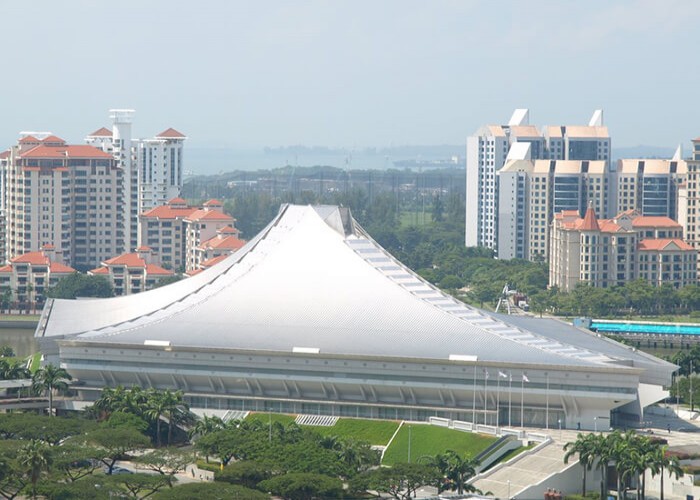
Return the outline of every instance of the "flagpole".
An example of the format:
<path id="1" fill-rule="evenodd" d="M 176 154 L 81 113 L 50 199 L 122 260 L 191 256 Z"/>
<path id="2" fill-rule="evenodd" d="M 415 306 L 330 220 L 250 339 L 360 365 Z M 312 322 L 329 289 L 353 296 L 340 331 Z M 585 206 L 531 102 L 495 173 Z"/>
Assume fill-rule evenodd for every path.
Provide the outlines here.
<path id="1" fill-rule="evenodd" d="M 497 379 L 497 394 L 496 415 L 496 427 L 499 427 L 500 421 L 500 377 L 501 379 L 500 373 L 500 369 L 499 372 Z"/>
<path id="2" fill-rule="evenodd" d="M 486 426 L 486 418 L 488 406 L 487 393 L 487 384 L 489 376 L 488 371 L 487 369 L 484 369 L 484 423 Z"/>
<path id="3" fill-rule="evenodd" d="M 509 398 L 508 409 L 509 407 L 508 414 L 508 426 L 511 427 L 512 425 L 511 413 L 512 409 L 511 402 L 512 404 L 512 372 L 513 371 L 509 372 Z"/>
<path id="4" fill-rule="evenodd" d="M 546 375 L 546 428 L 548 431 L 549 427 L 549 421 L 548 417 L 549 411 L 549 376 L 547 372 Z"/>
<path id="5" fill-rule="evenodd" d="M 474 427 L 476 424 L 476 403 L 477 381 L 477 367 L 475 363 L 474 367 L 473 382 L 473 410 L 472 421 Z"/>
<path id="6" fill-rule="evenodd" d="M 523 372 L 521 379 L 521 428 L 524 428 L 524 387 L 525 375 Z"/>

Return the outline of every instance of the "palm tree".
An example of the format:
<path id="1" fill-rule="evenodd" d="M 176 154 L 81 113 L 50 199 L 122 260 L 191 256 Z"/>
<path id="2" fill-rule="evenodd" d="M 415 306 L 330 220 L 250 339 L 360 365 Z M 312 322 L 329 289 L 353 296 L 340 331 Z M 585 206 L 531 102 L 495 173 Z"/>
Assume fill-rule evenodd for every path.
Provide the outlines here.
<path id="1" fill-rule="evenodd" d="M 67 382 L 73 379 L 65 369 L 49 364 L 34 373 L 33 380 L 33 387 L 37 390 L 41 392 L 47 391 L 49 398 L 49 415 L 53 416 L 53 394 L 54 390 L 65 390 L 68 386 Z"/>
<path id="2" fill-rule="evenodd" d="M 448 449 L 446 452 L 435 457 L 433 463 L 438 469 L 447 481 L 452 489 L 456 489 L 461 496 L 465 491 L 470 492 L 478 491 L 471 485 L 467 481 L 476 475 L 476 468 L 479 464 L 479 460 L 467 456 L 462 458 L 457 452 Z"/>
<path id="3" fill-rule="evenodd" d="M 189 431 L 188 434 L 190 439 L 196 436 L 202 436 L 221 429 L 225 428 L 225 424 L 221 418 L 215 416 L 209 417 L 205 415 L 201 420 L 196 421 Z"/>
<path id="4" fill-rule="evenodd" d="M 169 407 L 169 403 L 163 396 L 163 394 L 156 391 L 151 391 L 147 403 L 147 407 L 145 414 L 149 419 L 156 422 L 156 428 L 157 446 L 161 447 L 161 417 L 165 414 Z"/>
<path id="5" fill-rule="evenodd" d="M 582 482 L 582 496 L 586 497 L 586 483 L 587 471 L 591 469 L 595 458 L 594 451 L 596 447 L 596 435 L 592 434 L 585 434 L 578 433 L 576 441 L 566 443 L 564 449 L 566 452 L 563 459 L 565 464 L 568 463 L 570 457 L 575 454 L 578 454 L 578 459 L 583 471 Z"/>
<path id="6" fill-rule="evenodd" d="M 668 471 L 669 475 L 674 475 L 677 479 L 685 474 L 681 468 L 677 457 L 668 454 L 667 447 L 657 447 L 653 452 L 650 462 L 650 467 L 652 475 L 653 476 L 660 474 L 660 500 L 664 500 L 664 470 Z"/>
<path id="7" fill-rule="evenodd" d="M 51 449 L 49 445 L 39 440 L 34 439 L 19 449 L 18 458 L 19 464 L 29 476 L 32 484 L 32 498 L 36 497 L 36 486 L 43 470 L 48 471 L 51 464 Z"/>
<path id="8" fill-rule="evenodd" d="M 188 409 L 187 408 L 184 402 L 184 395 L 182 391 L 175 391 L 165 390 L 162 396 L 165 404 L 165 414 L 168 419 L 168 434 L 167 441 L 168 447 L 171 443 L 172 435 L 172 430 L 175 423 L 182 420 L 182 416 L 185 415 L 184 410 Z"/>

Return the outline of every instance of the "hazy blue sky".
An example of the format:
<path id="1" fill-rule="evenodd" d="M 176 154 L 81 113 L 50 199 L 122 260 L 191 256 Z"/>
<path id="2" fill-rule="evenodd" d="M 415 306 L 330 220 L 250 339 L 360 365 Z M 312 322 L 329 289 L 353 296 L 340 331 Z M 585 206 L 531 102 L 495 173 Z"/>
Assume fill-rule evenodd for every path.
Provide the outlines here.
<path id="1" fill-rule="evenodd" d="M 189 145 L 247 147 L 296 144 L 342 146 L 461 143 L 483 123 L 506 122 L 514 107 L 529 107 L 533 124 L 586 123 L 594 108 L 603 107 L 615 146 L 654 145 L 670 147 L 700 135 L 700 108 L 694 102 L 700 90 L 697 24 L 700 2 L 675 0 L 629 1 L 380 1 L 179 1 L 123 0 L 111 1 L 2 0 L 0 4 L 2 71 L 0 82 L 0 146 L 15 142 L 18 130 L 50 130 L 74 142 L 108 122 L 109 107 L 136 108 L 135 136 L 150 136 L 171 125 L 190 136 Z"/>

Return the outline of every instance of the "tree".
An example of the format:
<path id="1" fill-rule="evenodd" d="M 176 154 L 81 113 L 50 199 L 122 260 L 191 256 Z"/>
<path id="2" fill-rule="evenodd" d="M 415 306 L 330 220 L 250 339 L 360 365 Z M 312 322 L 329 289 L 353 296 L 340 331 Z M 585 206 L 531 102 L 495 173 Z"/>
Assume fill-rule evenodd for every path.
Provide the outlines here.
<path id="1" fill-rule="evenodd" d="M 374 469 L 363 473 L 351 480 L 350 489 L 357 492 L 369 490 L 385 493 L 398 500 L 409 500 L 421 486 L 435 484 L 440 473 L 433 466 L 417 463 L 398 463 L 390 468 L 384 468 Z"/>
<path id="2" fill-rule="evenodd" d="M 236 485 L 216 482 L 210 483 L 190 483 L 181 485 L 175 488 L 160 490 L 152 496 L 153 500 L 186 500 L 197 499 L 220 500 L 269 500 L 270 497 L 262 492 Z"/>
<path id="3" fill-rule="evenodd" d="M 270 467 L 265 464 L 250 460 L 229 463 L 223 470 L 216 472 L 215 480 L 244 486 L 248 488 L 256 488 L 260 482 L 270 478 L 272 475 Z"/>
<path id="4" fill-rule="evenodd" d="M 23 471 L 29 478 L 32 488 L 32 497 L 36 497 L 36 486 L 41 476 L 42 472 L 48 472 L 52 459 L 51 448 L 45 443 L 41 441 L 33 439 L 19 450 L 18 457 L 18 462 Z"/>
<path id="5" fill-rule="evenodd" d="M 664 500 L 664 474 L 665 470 L 669 475 L 674 475 L 677 479 L 684 475 L 682 468 L 681 469 L 677 456 L 669 455 L 667 448 L 659 446 L 653 451 L 653 455 L 650 461 L 650 468 L 653 476 L 660 474 L 660 500 Z"/>
<path id="6" fill-rule="evenodd" d="M 146 498 L 166 487 L 171 487 L 177 479 L 170 475 L 156 475 L 150 474 L 136 473 L 134 474 L 125 474 L 117 476 L 113 479 L 114 482 L 123 485 L 125 489 L 129 492 L 130 496 L 137 498 Z"/>
<path id="7" fill-rule="evenodd" d="M 98 468 L 101 455 L 100 450 L 90 446 L 86 446 L 82 443 L 75 440 L 69 440 L 69 441 L 53 448 L 53 469 L 61 471 L 65 478 L 69 482 L 74 482 L 92 474 Z"/>
<path id="8" fill-rule="evenodd" d="M 14 357 L 15 355 L 14 349 L 9 345 L 4 345 L 0 347 L 0 357 Z"/>
<path id="9" fill-rule="evenodd" d="M 95 297 L 102 298 L 114 296 L 114 292 L 111 284 L 109 280 L 102 276 L 91 276 L 83 274 L 76 273 L 61 279 L 52 287 L 46 291 L 46 297 L 65 299 L 74 299 L 84 297 Z"/>
<path id="10" fill-rule="evenodd" d="M 134 457 L 133 461 L 141 464 L 147 469 L 158 473 L 161 475 L 174 475 L 185 470 L 188 465 L 194 462 L 194 456 L 191 452 L 178 448 L 159 448 L 138 456 Z"/>
<path id="11" fill-rule="evenodd" d="M 586 479 L 587 471 L 591 469 L 595 458 L 594 454 L 596 447 L 596 435 L 592 434 L 583 434 L 579 433 L 575 442 L 567 442 L 564 446 L 565 454 L 563 459 L 565 464 L 568 463 L 570 457 L 576 454 L 582 469 L 582 496 L 586 497 Z"/>
<path id="12" fill-rule="evenodd" d="M 286 499 L 291 500 L 310 500 L 315 499 L 338 498 L 342 496 L 343 489 L 343 485 L 340 479 L 319 474 L 305 473 L 288 473 L 265 480 L 259 483 L 259 488 L 264 491 L 269 491 L 274 495 L 281 496 Z"/>
<path id="13" fill-rule="evenodd" d="M 65 390 L 68 386 L 67 382 L 73 379 L 71 375 L 64 369 L 51 364 L 48 364 L 34 373 L 33 380 L 33 387 L 37 390 L 42 392 L 47 391 L 49 398 L 49 415 L 53 416 L 53 394 L 54 390 Z"/>
<path id="14" fill-rule="evenodd" d="M 99 449 L 101 453 L 100 461 L 106 465 L 108 469 L 107 474 L 111 475 L 116 462 L 127 452 L 146 448 L 150 443 L 148 438 L 134 429 L 120 427 L 115 429 L 101 428 L 91 432 L 86 436 L 85 440 Z"/>
<path id="15" fill-rule="evenodd" d="M 197 420 L 191 428 L 188 433 L 189 438 L 192 439 L 196 436 L 202 436 L 217 430 L 223 429 L 225 425 L 221 418 L 214 416 L 210 417 L 205 415 L 201 420 Z"/>

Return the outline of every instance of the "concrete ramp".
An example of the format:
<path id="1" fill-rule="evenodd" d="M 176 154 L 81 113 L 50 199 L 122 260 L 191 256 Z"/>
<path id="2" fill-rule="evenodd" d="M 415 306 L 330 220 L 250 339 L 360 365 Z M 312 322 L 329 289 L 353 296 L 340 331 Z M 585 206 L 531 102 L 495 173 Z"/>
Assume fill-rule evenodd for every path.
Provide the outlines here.
<path id="1" fill-rule="evenodd" d="M 535 484 L 539 483 L 553 474 L 561 472 L 572 464 L 575 460 L 570 460 L 569 464 L 563 464 L 564 451 L 561 444 L 550 441 L 541 444 L 529 452 L 525 452 L 515 457 L 509 461 L 479 475 L 471 483 L 485 493 L 490 491 L 490 495 L 499 498 L 517 497 L 518 493 Z"/>

